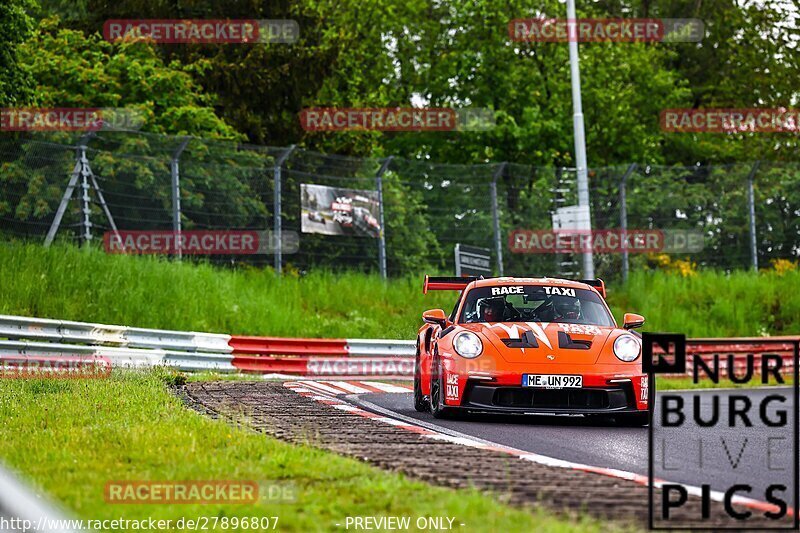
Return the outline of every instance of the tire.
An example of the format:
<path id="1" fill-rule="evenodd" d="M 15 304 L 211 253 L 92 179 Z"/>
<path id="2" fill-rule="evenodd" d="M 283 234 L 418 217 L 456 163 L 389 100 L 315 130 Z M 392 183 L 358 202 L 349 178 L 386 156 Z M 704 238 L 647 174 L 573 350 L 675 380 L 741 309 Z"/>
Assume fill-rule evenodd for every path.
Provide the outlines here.
<path id="1" fill-rule="evenodd" d="M 441 369 L 441 365 L 438 354 L 438 349 L 435 348 L 431 368 L 430 407 L 430 411 L 434 418 L 439 419 L 444 419 L 451 418 L 455 415 L 455 410 L 444 405 L 443 393 L 444 387 Z"/>
<path id="2" fill-rule="evenodd" d="M 418 345 L 415 358 L 414 385 L 414 407 L 417 412 L 430 412 L 430 404 L 428 399 L 422 393 L 421 386 L 420 363 L 420 349 Z"/>
<path id="3" fill-rule="evenodd" d="M 619 424 L 628 427 L 647 427 L 650 423 L 650 415 L 648 411 L 643 412 L 631 413 L 617 415 L 617 420 Z"/>

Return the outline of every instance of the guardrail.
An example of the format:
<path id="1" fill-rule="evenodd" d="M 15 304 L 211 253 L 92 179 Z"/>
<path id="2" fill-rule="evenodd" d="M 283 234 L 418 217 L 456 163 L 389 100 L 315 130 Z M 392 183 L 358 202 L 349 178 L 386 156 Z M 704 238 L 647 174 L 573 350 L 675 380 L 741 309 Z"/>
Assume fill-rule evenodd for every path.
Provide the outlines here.
<path id="1" fill-rule="evenodd" d="M 341 378 L 367 377 L 411 378 L 414 371 L 415 341 L 376 339 L 324 339 L 236 336 L 224 334 L 147 329 L 113 325 L 0 315 L 0 337 L 10 340 L 0 340 L 0 360 L 13 364 L 47 364 L 52 357 L 105 358 L 114 367 L 141 367 L 166 366 L 185 371 L 208 371 Z M 745 365 L 747 354 L 754 354 L 757 361 L 765 353 L 781 355 L 786 370 L 793 368 L 794 343 L 799 337 L 772 337 L 766 338 L 687 339 L 687 353 L 699 355 L 708 362 L 719 353 L 721 368 L 727 364 L 727 355 L 732 354 L 736 371 Z"/>
<path id="2" fill-rule="evenodd" d="M 0 315 L 0 337 L 9 340 L 0 340 L 0 359 L 7 365 L 26 366 L 30 368 L 46 368 L 52 365 L 54 358 L 69 358 L 71 362 L 106 360 L 114 367 L 134 368 L 164 366 L 184 371 L 211 371 L 322 377 L 368 377 L 405 378 L 413 376 L 414 341 L 354 339 L 311 339 L 235 336 L 214 333 L 186 332 L 59 320 Z"/>
<path id="3" fill-rule="evenodd" d="M 134 348 L 155 348 L 169 350 L 195 352 L 230 353 L 234 349 L 229 345 L 230 335 L 137 328 L 122 326 L 14 316 L 0 315 L 0 337 L 12 339 L 44 340 L 50 342 L 116 346 Z"/>
<path id="4" fill-rule="evenodd" d="M 68 518 L 59 509 L 23 484 L 12 474 L 0 467 L 0 516 L 9 526 L 8 531 L 34 530 L 43 532 L 64 533 L 77 531 L 76 522 Z M 16 526 L 10 526 L 13 522 Z"/>

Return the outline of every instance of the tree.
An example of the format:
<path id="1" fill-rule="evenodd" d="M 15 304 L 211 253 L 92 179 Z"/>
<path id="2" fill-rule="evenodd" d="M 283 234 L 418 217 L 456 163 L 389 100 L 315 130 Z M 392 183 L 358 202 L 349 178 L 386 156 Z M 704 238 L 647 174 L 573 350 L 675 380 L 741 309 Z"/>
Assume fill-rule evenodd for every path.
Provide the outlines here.
<path id="1" fill-rule="evenodd" d="M 0 41 L 3 45 L 0 49 L 0 107 L 17 107 L 26 106 L 34 103 L 33 79 L 30 73 L 24 68 L 25 62 L 20 60 L 18 52 L 19 46 L 31 35 L 33 28 L 33 19 L 25 12 L 33 6 L 32 0 L 6 0 L 0 4 Z"/>

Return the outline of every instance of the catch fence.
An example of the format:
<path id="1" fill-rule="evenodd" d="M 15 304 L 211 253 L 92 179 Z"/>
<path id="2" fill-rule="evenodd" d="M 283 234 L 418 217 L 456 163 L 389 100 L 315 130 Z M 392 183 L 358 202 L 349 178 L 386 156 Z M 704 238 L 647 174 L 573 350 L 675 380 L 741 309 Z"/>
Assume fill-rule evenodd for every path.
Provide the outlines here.
<path id="1" fill-rule="evenodd" d="M 398 157 L 362 158 L 317 153 L 298 147 L 266 147 L 214 140 L 118 131 L 100 131 L 82 135 L 67 132 L 0 138 L 0 227 L 4 240 L 100 242 L 115 232 L 182 232 L 231 230 L 254 231 L 271 235 L 254 254 L 219 252 L 205 258 L 216 263 L 264 266 L 295 272 L 318 268 L 372 271 L 398 276 L 427 270 L 452 272 L 454 247 L 457 243 L 489 249 L 494 274 L 579 276 L 579 253 L 545 253 L 533 246 L 521 253 L 513 244 L 514 230 L 551 231 L 556 210 L 577 204 L 575 169 L 526 165 L 517 163 L 447 164 Z M 630 270 L 692 264 L 729 270 L 765 267 L 778 258 L 796 261 L 800 253 L 800 166 L 796 163 L 752 162 L 685 167 L 632 164 L 589 169 L 592 226 L 599 230 L 657 230 L 693 232 L 701 237 L 701 247 L 643 253 L 595 253 L 595 273 L 609 280 L 624 279 Z M 190 250 L 178 249 L 171 254 L 188 259 Z"/>

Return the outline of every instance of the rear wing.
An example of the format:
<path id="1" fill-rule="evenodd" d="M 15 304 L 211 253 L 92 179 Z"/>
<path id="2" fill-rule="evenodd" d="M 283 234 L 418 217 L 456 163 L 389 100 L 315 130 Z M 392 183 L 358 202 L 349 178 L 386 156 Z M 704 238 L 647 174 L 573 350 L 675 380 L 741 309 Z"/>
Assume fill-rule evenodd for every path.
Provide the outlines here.
<path id="1" fill-rule="evenodd" d="M 595 279 L 581 280 L 575 280 L 579 282 L 586 284 L 595 288 L 605 300 L 606 296 L 606 289 L 605 284 L 603 280 L 599 278 Z"/>
<path id="2" fill-rule="evenodd" d="M 428 290 L 456 290 L 461 291 L 470 283 L 477 280 L 482 279 L 482 277 L 431 277 L 425 275 L 423 287 L 423 294 L 427 294 Z"/>

